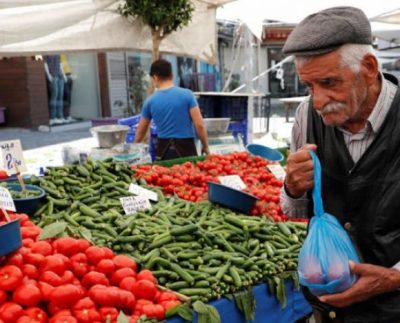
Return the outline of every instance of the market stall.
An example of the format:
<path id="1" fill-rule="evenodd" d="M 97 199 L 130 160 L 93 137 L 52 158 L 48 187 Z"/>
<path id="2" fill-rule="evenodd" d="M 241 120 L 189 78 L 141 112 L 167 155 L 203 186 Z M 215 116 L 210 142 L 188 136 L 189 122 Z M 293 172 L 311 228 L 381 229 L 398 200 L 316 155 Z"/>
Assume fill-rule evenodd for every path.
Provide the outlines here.
<path id="1" fill-rule="evenodd" d="M 167 317 L 170 322 L 194 321 L 200 315 L 209 322 L 243 322 L 252 317 L 258 322 L 268 315 L 275 322 L 286 322 L 298 319 L 311 311 L 298 289 L 297 264 L 298 253 L 306 234 L 306 223 L 299 221 L 287 221 L 279 206 L 279 192 L 282 182 L 274 177 L 267 167 L 270 162 L 244 152 L 228 155 L 176 160 L 169 163 L 132 166 L 109 158 L 101 161 L 89 159 L 85 162 L 47 168 L 41 177 L 32 176 L 28 182 L 46 192 L 37 209 L 30 211 L 30 215 L 13 215 L 21 221 L 22 247 L 14 253 L 0 259 L 0 271 L 9 265 L 18 267 L 24 283 L 55 288 L 69 284 L 79 287 L 69 304 L 54 304 L 50 291 L 33 303 L 19 299 L 18 284 L 0 294 L 0 319 L 4 320 L 6 308 L 11 302 L 17 310 L 13 319 L 25 316 L 30 306 L 40 309 L 47 318 L 60 315 L 73 316 L 77 322 L 97 321 L 77 315 L 81 304 L 87 302 L 93 315 L 121 315 L 120 322 L 152 322 L 150 318 L 160 320 Z M 256 195 L 257 202 L 249 211 L 253 217 L 208 201 L 208 182 L 221 182 L 221 177 L 239 175 L 243 180 L 246 192 Z M 115 277 L 120 270 L 117 253 L 131 260 L 123 277 Z M 96 289 L 115 296 L 117 300 L 96 298 Z M 47 267 L 44 263 L 59 257 L 66 264 Z M 149 285 L 144 290 L 152 290 L 151 295 L 141 293 L 137 284 Z M 70 263 L 65 257 L 72 259 L 77 258 L 77 262 Z M 130 317 L 130 321 L 121 321 L 124 316 Z M 16 200 L 20 199 L 8 186 Z M 78 244 L 84 244 L 80 253 Z M 0 273 L 0 291 L 3 277 Z M 64 240 L 69 247 L 63 248 Z"/>

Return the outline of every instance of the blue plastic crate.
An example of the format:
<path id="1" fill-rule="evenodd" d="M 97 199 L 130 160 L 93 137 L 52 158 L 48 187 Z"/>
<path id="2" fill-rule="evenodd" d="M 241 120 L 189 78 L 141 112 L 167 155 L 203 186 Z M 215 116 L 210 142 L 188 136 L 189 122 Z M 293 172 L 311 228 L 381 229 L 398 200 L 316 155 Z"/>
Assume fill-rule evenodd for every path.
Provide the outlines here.
<path id="1" fill-rule="evenodd" d="M 12 221 L 5 224 L 0 225 L 0 257 L 7 255 L 14 251 L 18 249 L 22 246 L 22 242 L 20 224 L 20 218 Z"/>
<path id="2" fill-rule="evenodd" d="M 251 209 L 254 205 L 258 198 L 252 195 L 220 184 L 212 182 L 208 182 L 208 198 L 211 202 L 220 204 L 227 207 L 240 212 L 245 213 L 249 213 Z"/>
<path id="3" fill-rule="evenodd" d="M 239 135 L 242 137 L 244 145 L 247 145 L 247 120 L 243 120 L 241 121 L 236 121 L 230 122 L 228 129 L 228 131 L 230 131 L 234 137 L 237 137 Z"/>
<path id="4" fill-rule="evenodd" d="M 245 97 L 221 97 L 220 100 L 220 105 L 221 117 L 228 117 L 235 121 L 240 121 L 246 119 L 247 119 L 247 109 L 248 99 Z"/>
<path id="5" fill-rule="evenodd" d="M 118 124 L 122 125 L 126 125 L 132 127 L 132 126 L 136 126 L 139 122 L 141 117 L 140 113 L 139 115 L 131 116 L 133 117 L 123 118 L 118 120 Z"/>
<path id="6" fill-rule="evenodd" d="M 217 106 L 216 97 L 212 96 L 202 96 L 197 99 L 203 118 L 214 118 L 219 117 L 218 112 L 220 112 L 216 108 Z"/>

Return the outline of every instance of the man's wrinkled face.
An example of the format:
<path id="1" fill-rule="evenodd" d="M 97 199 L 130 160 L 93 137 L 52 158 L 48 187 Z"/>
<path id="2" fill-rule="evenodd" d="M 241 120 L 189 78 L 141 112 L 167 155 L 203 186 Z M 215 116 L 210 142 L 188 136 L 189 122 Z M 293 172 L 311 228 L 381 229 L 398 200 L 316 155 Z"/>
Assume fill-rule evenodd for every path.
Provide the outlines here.
<path id="1" fill-rule="evenodd" d="M 347 66 L 343 66 L 338 51 L 334 51 L 327 54 L 313 57 L 296 67 L 300 78 L 308 87 L 313 100 L 314 109 L 320 114 L 325 124 L 333 126 L 342 126 L 346 123 L 357 118 L 362 109 L 362 105 L 367 96 L 367 88 L 360 73 L 355 73 Z"/>

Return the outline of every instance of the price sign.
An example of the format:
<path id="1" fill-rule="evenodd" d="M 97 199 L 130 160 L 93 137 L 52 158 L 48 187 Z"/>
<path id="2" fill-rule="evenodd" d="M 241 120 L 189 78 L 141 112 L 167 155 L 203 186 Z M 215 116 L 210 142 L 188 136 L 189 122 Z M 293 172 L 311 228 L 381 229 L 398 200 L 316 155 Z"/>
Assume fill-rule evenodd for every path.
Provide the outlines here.
<path id="1" fill-rule="evenodd" d="M 241 176 L 235 175 L 230 175 L 226 176 L 220 176 L 219 179 L 222 185 L 228 186 L 228 187 L 239 190 L 242 190 L 247 187 L 246 186 L 245 184 L 240 177 Z"/>
<path id="2" fill-rule="evenodd" d="M 1 160 L 3 170 L 4 168 L 7 172 L 9 176 L 18 173 L 15 168 L 15 164 L 17 167 L 19 172 L 23 172 L 26 171 L 26 167 L 25 162 L 23 156 L 22 148 L 20 140 L 14 140 L 10 141 L 6 141 L 0 142 Z"/>
<path id="3" fill-rule="evenodd" d="M 129 192 L 130 192 L 136 195 L 141 196 L 150 200 L 154 201 L 158 201 L 158 197 L 156 193 L 152 191 L 141 187 L 141 186 L 134 184 L 130 184 L 129 188 Z"/>
<path id="4" fill-rule="evenodd" d="M 16 212 L 16 210 L 13 199 L 10 193 L 7 188 L 1 187 L 0 188 L 0 208 L 3 209 L 10 211 Z"/>
<path id="5" fill-rule="evenodd" d="M 270 164 L 272 165 L 268 165 L 267 167 L 274 176 L 278 179 L 282 181 L 285 179 L 286 173 L 285 169 L 279 164 Z"/>
<path id="6" fill-rule="evenodd" d="M 148 199 L 141 196 L 130 196 L 128 197 L 124 197 L 120 198 L 121 203 L 123 208 L 125 212 L 125 214 L 132 214 L 142 210 L 151 209 L 151 204 L 149 200 Z"/>

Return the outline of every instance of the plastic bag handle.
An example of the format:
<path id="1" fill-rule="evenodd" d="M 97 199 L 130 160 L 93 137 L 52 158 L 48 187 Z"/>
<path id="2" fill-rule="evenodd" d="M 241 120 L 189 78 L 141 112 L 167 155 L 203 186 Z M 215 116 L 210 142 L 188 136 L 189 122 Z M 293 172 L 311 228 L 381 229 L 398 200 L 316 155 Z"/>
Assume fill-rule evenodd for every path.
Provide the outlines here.
<path id="1" fill-rule="evenodd" d="M 310 150 L 309 151 L 309 152 L 312 158 L 314 167 L 314 186 L 312 191 L 312 195 L 314 207 L 314 215 L 317 216 L 322 216 L 325 212 L 323 206 L 321 194 L 321 165 L 319 160 L 317 156 L 314 151 Z"/>

